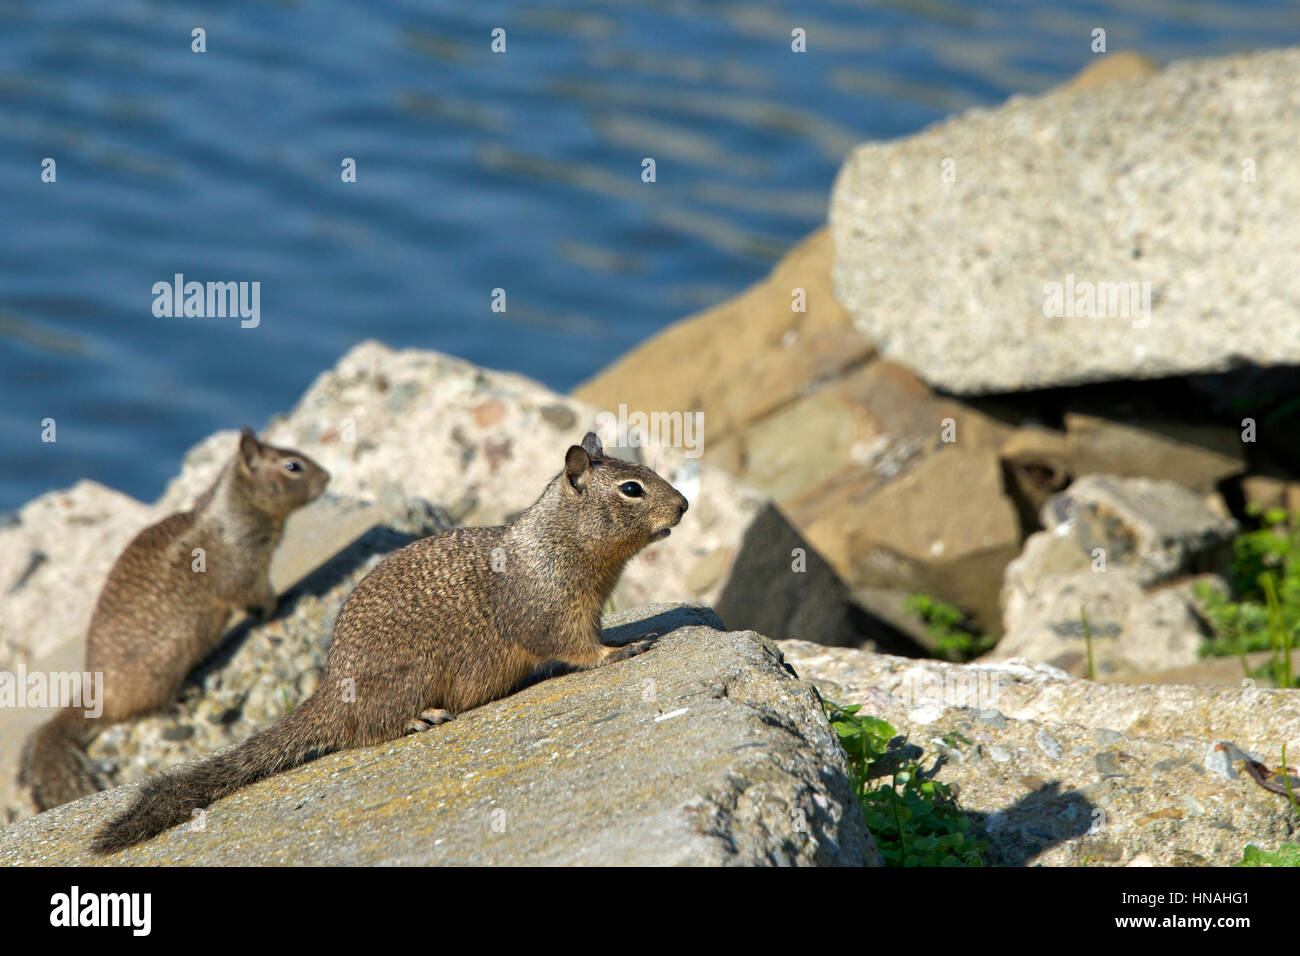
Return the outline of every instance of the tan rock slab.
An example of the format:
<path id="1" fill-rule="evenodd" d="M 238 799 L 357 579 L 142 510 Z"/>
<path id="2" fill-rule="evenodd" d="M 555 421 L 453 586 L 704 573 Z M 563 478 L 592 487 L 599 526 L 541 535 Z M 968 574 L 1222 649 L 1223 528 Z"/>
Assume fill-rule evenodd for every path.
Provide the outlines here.
<path id="1" fill-rule="evenodd" d="M 1242 473 L 1246 465 L 1240 433 L 1237 429 L 1209 425 L 1144 422 L 1120 422 L 1090 415 L 1070 413 L 1065 416 L 1070 471 L 1077 476 L 1095 473 L 1173 481 L 1203 493 L 1211 492 L 1223 480 Z"/>
<path id="2" fill-rule="evenodd" d="M 642 411 L 688 409 L 705 411 L 709 441 L 721 441 L 794 400 L 811 384 L 833 378 L 872 357 L 875 348 L 856 332 L 831 293 L 830 270 L 832 251 L 828 231 L 822 228 L 794 247 L 763 281 L 721 305 L 670 326 L 574 390 L 574 396 L 601 409 L 616 410 L 620 403 Z M 796 289 L 803 289 L 805 312 L 793 311 Z"/>

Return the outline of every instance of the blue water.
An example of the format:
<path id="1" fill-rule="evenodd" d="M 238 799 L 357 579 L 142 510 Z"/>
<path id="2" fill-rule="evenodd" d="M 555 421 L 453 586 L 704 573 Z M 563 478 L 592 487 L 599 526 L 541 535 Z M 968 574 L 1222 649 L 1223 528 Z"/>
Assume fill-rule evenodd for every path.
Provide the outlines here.
<path id="1" fill-rule="evenodd" d="M 786 248 L 825 220 L 827 193 L 843 156 L 857 142 L 905 135 L 961 109 L 1051 87 L 1090 62 L 1090 30 L 1106 27 L 1110 49 L 1137 48 L 1160 60 L 1300 43 L 1300 13 L 1292 2 L 905 2 L 634 0 L 553 3 L 263 2 L 180 3 L 133 0 L 3 0 L 0 24 L 0 510 L 87 476 L 148 501 L 157 495 L 190 445 L 217 428 L 265 423 L 360 338 L 442 350 L 567 389 L 667 323 L 726 298 L 762 276 Z M 261 325 L 243 330 L 236 319 L 155 318 L 152 286 L 178 272 L 188 280 L 261 282 Z M 809 52 L 790 53 L 790 29 L 806 28 Z M 191 53 L 191 29 L 206 28 L 208 53 Z M 340 182 L 342 158 L 357 159 L 357 183 Z M 57 183 L 39 181 L 43 157 L 57 160 Z M 657 183 L 641 182 L 641 159 L 656 158 Z M 490 32 L 505 27 L 507 53 L 490 52 Z M 57 444 L 39 441 L 44 418 L 57 421 Z M 507 290 L 507 312 L 489 310 L 495 287 Z"/>

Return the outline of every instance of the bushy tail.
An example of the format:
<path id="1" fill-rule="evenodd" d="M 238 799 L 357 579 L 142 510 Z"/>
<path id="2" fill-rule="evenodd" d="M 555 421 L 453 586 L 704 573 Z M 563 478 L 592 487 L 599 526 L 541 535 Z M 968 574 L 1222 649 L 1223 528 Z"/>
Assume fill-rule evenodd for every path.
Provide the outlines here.
<path id="1" fill-rule="evenodd" d="M 341 727 L 330 727 L 324 699 L 316 693 L 288 715 L 236 747 L 147 780 L 132 805 L 123 814 L 109 823 L 94 837 L 90 848 L 97 854 L 110 853 L 149 839 L 176 825 L 191 819 L 194 811 L 259 780 L 294 767 L 346 746 Z"/>
<path id="2" fill-rule="evenodd" d="M 42 812 L 102 789 L 102 783 L 93 770 L 82 746 L 88 728 L 83 711 L 75 708 L 66 708 L 31 734 L 25 744 L 20 759 L 19 782 L 30 787 L 33 801 Z"/>

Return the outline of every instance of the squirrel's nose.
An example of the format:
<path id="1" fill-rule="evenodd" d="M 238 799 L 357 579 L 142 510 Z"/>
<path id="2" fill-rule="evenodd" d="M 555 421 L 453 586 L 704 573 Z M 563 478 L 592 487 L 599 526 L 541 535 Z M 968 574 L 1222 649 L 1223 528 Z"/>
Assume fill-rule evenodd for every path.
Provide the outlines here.
<path id="1" fill-rule="evenodd" d="M 689 505 L 688 501 L 684 497 L 680 497 L 679 510 L 679 519 L 688 509 Z"/>

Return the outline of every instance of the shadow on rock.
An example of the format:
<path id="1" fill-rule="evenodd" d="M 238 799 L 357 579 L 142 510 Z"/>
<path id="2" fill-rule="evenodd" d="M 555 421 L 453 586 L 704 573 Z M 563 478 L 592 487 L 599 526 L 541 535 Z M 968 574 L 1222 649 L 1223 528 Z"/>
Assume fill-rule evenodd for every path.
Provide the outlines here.
<path id="1" fill-rule="evenodd" d="M 607 624 L 603 632 L 603 643 L 620 646 L 653 636 L 662 637 L 682 627 L 702 626 L 722 631 L 727 629 L 721 619 L 708 608 L 699 606 L 681 605 L 668 607 L 645 618 L 620 623 L 622 615 L 616 614 L 606 616 Z M 574 672 L 580 668 L 553 660 L 543 665 L 524 678 L 514 689 L 514 693 L 547 679 Z"/>
<path id="2" fill-rule="evenodd" d="M 305 596 L 324 597 L 355 575 L 356 571 L 376 556 L 385 556 L 415 541 L 444 529 L 447 525 L 436 510 L 429 508 L 427 514 L 408 514 L 401 520 L 373 527 L 302 579 L 281 597 L 273 620 L 293 615 L 299 599 Z M 228 632 L 217 647 L 190 675 L 190 682 L 201 682 L 208 675 L 225 667 L 256 626 L 264 622 L 246 618 Z"/>
<path id="3" fill-rule="evenodd" d="M 989 864 L 996 866 L 1027 866 L 1038 855 L 1056 845 L 1080 838 L 1088 833 L 1100 811 L 1094 804 L 1078 792 L 1072 790 L 1061 792 L 1059 782 L 1053 781 L 1042 784 L 1007 808 L 991 813 L 967 812 L 979 837 L 989 842 Z"/>

